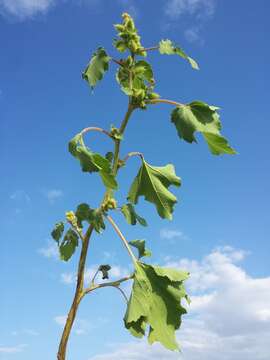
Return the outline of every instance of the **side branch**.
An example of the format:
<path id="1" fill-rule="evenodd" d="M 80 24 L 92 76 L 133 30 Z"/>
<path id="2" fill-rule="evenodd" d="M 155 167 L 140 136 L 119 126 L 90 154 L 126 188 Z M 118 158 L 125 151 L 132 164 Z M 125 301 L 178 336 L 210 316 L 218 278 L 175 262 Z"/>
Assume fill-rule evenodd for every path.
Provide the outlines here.
<path id="1" fill-rule="evenodd" d="M 145 102 L 148 104 L 152 104 L 163 103 L 176 106 L 179 107 L 181 107 L 186 106 L 184 104 L 174 101 L 166 99 L 152 99 Z"/>
<path id="2" fill-rule="evenodd" d="M 111 136 L 109 132 L 99 127 L 88 127 L 84 129 L 81 132 L 82 136 L 83 135 L 88 132 L 93 131 L 101 132 L 105 134 L 109 137 L 111 138 Z"/>
<path id="3" fill-rule="evenodd" d="M 138 152 L 130 152 L 130 154 L 129 152 L 123 160 L 125 163 L 130 157 L 135 156 L 139 156 L 143 161 L 143 157 L 144 158 L 142 153 Z"/>
<path id="4" fill-rule="evenodd" d="M 133 274 L 128 276 L 127 276 L 115 281 L 100 283 L 101 284 L 92 285 L 84 290 L 83 295 L 83 296 L 97 289 L 107 287 L 115 287 L 119 288 L 119 286 L 120 284 L 133 278 Z"/>

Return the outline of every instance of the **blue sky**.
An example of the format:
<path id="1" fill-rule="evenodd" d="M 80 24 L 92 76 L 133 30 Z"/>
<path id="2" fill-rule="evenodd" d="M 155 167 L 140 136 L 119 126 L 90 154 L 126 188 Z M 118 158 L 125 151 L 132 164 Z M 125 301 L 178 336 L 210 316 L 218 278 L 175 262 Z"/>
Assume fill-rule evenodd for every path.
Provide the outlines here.
<path id="1" fill-rule="evenodd" d="M 97 206 L 103 194 L 99 192 L 100 181 L 97 177 L 81 173 L 78 165 L 67 152 L 67 141 L 87 125 L 108 128 L 121 122 L 127 101 L 114 79 L 115 68 L 111 66 L 110 72 L 92 93 L 80 75 L 94 50 L 101 45 L 112 53 L 113 24 L 118 22 L 123 11 L 129 11 L 134 15 L 145 46 L 155 45 L 159 40 L 169 38 L 178 43 L 200 63 L 201 71 L 194 71 L 185 62 L 173 57 L 162 57 L 154 53 L 149 56 L 155 71 L 158 91 L 163 97 L 185 102 L 197 99 L 220 106 L 224 133 L 238 152 L 237 156 L 216 157 L 211 155 L 202 141 L 192 145 L 179 141 L 169 118 L 171 108 L 167 105 L 154 107 L 145 112 L 138 111 L 129 123 L 122 149 L 122 156 L 131 151 L 142 151 L 149 163 L 159 166 L 172 162 L 183 182 L 182 187 L 174 191 L 180 200 L 176 207 L 173 221 L 160 220 L 153 206 L 140 202 L 137 209 L 149 222 L 148 228 L 127 226 L 119 214 L 114 217 L 129 239 L 144 238 L 153 252 L 153 262 L 185 268 L 192 272 L 188 287 L 193 299 L 189 316 L 185 318 L 183 329 L 177 336 L 182 344 L 184 360 L 215 359 L 218 350 L 220 360 L 268 360 L 270 355 L 266 340 L 270 337 L 269 209 L 269 119 L 268 102 L 269 14 L 269 1 L 176 0 L 138 1 L 58 0 L 0 0 L 0 119 L 1 153 L 3 174 L 1 184 L 1 237 L 0 360 L 42 360 L 55 359 L 62 324 L 72 298 L 77 255 L 68 264 L 58 260 L 55 245 L 49 237 L 53 224 L 63 218 L 64 213 L 84 201 Z M 176 359 L 180 356 L 166 352 L 158 346 L 149 347 L 145 341 L 136 342 L 123 327 L 122 320 L 126 306 L 119 295 L 108 288 L 84 299 L 70 342 L 68 359 L 85 360 L 111 360 Z M 108 226 L 103 236 L 94 236 L 88 260 L 88 275 L 99 263 L 109 262 L 113 267 L 113 276 L 118 277 L 130 270 L 130 262 L 120 242 Z M 119 178 L 123 190 L 118 198 L 123 200 L 140 164 L 134 157 Z M 91 134 L 86 138 L 92 148 L 103 153 L 111 149 L 111 143 L 100 135 Z"/>

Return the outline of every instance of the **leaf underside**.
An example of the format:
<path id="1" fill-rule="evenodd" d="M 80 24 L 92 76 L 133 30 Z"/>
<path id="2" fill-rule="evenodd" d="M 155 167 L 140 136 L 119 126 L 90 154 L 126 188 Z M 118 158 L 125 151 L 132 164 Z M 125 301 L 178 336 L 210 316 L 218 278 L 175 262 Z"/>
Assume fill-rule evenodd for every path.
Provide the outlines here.
<path id="1" fill-rule="evenodd" d="M 138 262 L 136 268 L 132 290 L 124 319 L 125 326 L 130 331 L 132 335 L 139 338 L 144 336 L 148 326 L 148 339 L 149 343 L 159 342 L 168 349 L 173 350 L 178 350 L 179 346 L 176 341 L 175 332 L 181 326 L 181 316 L 187 312 L 181 304 L 182 299 L 186 299 L 187 295 L 183 283 L 187 279 L 189 274 L 186 272 L 168 268 L 153 266 Z"/>
<path id="2" fill-rule="evenodd" d="M 143 257 L 150 257 L 152 254 L 150 250 L 146 249 L 145 244 L 145 240 L 131 240 L 133 241 L 129 241 L 129 244 L 134 247 L 137 248 L 138 252 L 138 257 L 139 259 Z"/>
<path id="3" fill-rule="evenodd" d="M 212 106 L 200 101 L 195 101 L 185 105 L 177 107 L 171 112 L 171 120 L 176 127 L 179 137 L 190 143 L 197 142 L 195 135 L 196 132 L 200 132 L 207 143 L 210 150 L 214 155 L 227 154 L 235 154 L 236 152 L 229 144 L 227 140 L 220 134 L 221 124 L 218 112 L 217 113 L 218 107 Z"/>
<path id="4" fill-rule="evenodd" d="M 159 44 L 159 50 L 160 54 L 173 55 L 177 55 L 188 61 L 193 69 L 199 70 L 199 66 L 197 62 L 186 54 L 182 49 L 174 44 L 173 43 L 172 41 L 167 39 L 168 40 L 161 40 Z"/>
<path id="5" fill-rule="evenodd" d="M 109 66 L 110 57 L 106 53 L 105 49 L 100 47 L 97 50 L 93 55 L 90 61 L 82 75 L 82 78 L 88 82 L 92 89 L 95 87 L 98 82 L 99 81 L 103 79 L 104 73 L 108 70 Z"/>

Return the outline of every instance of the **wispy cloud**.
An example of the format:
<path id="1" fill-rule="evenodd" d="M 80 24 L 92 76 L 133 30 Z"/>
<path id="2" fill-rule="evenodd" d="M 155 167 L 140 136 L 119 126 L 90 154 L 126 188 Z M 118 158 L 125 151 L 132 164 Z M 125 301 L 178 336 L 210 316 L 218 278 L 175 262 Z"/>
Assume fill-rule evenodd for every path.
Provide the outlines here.
<path id="1" fill-rule="evenodd" d="M 0 344 L 0 355 L 1 353 L 10 354 L 19 353 L 23 351 L 24 351 L 24 349 L 28 346 L 25 344 L 20 344 L 20 345 L 9 347 L 1 346 Z"/>
<path id="2" fill-rule="evenodd" d="M 50 258 L 59 259 L 59 251 L 58 247 L 56 243 L 50 240 L 47 241 L 48 245 L 47 246 L 42 248 L 38 249 L 38 253 L 42 255 L 47 258 Z"/>
<path id="3" fill-rule="evenodd" d="M 0 13 L 17 18 L 20 20 L 23 20 L 27 18 L 30 18 L 38 14 L 42 14 L 47 12 L 52 5 L 56 2 L 53 0 L 0 0 Z"/>
<path id="4" fill-rule="evenodd" d="M 185 16 L 187 23 L 190 18 L 190 26 L 188 26 L 184 32 L 184 35 L 187 40 L 192 43 L 196 42 L 203 46 L 204 40 L 201 34 L 203 30 L 205 23 L 214 15 L 216 10 L 217 0 L 168 0 L 165 7 L 165 13 L 169 20 L 169 24 L 167 24 L 167 27 L 171 27 L 168 25 L 172 22 L 176 23 L 180 17 Z"/>
<path id="5" fill-rule="evenodd" d="M 164 228 L 160 230 L 160 236 L 163 240 L 164 239 L 172 240 L 177 238 L 185 240 L 188 237 L 181 231 L 176 229 L 172 229 Z"/>
<path id="6" fill-rule="evenodd" d="M 183 259 L 165 264 L 167 266 L 172 266 L 182 269 L 188 269 L 191 274 L 190 280 L 186 284 L 192 300 L 189 312 L 191 316 L 184 319 L 182 327 L 177 336 L 182 348 L 184 359 L 193 360 L 205 359 L 210 360 L 216 360 L 218 355 L 218 360 L 269 360 L 269 348 L 268 341 L 270 334 L 270 277 L 259 278 L 250 276 L 239 264 L 246 256 L 246 252 L 228 246 L 215 249 L 200 261 L 188 259 Z M 110 353 L 98 355 L 90 358 L 89 360 L 140 360 L 163 359 L 173 360 L 180 359 L 178 354 L 169 352 L 158 345 L 150 346 L 143 342 L 132 342 L 121 346 L 117 345 Z"/>
<path id="7" fill-rule="evenodd" d="M 214 14 L 216 6 L 216 0 L 168 0 L 167 3 L 165 11 L 167 15 L 173 19 L 179 18 L 180 16 L 189 14 L 190 15 L 195 15 L 200 18 L 200 17 L 211 16 Z"/>
<path id="8" fill-rule="evenodd" d="M 63 191 L 59 189 L 51 189 L 49 190 L 43 191 L 43 192 L 45 196 L 48 200 L 50 204 L 53 204 L 58 200 L 64 196 Z"/>
<path id="9" fill-rule="evenodd" d="M 23 190 L 15 190 L 10 196 L 10 200 L 17 202 L 23 203 L 21 202 L 29 203 L 31 200 L 30 196 Z"/>

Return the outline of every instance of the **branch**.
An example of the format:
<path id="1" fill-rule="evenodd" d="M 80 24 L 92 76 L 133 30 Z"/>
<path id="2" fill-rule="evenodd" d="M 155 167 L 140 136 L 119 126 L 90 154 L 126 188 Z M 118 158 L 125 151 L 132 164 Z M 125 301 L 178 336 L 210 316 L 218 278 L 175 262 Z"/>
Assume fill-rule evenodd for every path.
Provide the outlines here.
<path id="1" fill-rule="evenodd" d="M 157 50 L 159 49 L 159 46 L 155 46 L 151 47 L 141 49 L 144 51 L 148 51 Z"/>
<path id="2" fill-rule="evenodd" d="M 130 154 L 129 152 L 123 160 L 125 163 L 130 157 L 134 156 L 138 156 L 141 157 L 142 160 L 144 157 L 142 153 L 138 152 L 130 152 Z"/>
<path id="3" fill-rule="evenodd" d="M 105 134 L 111 138 L 111 137 L 110 133 L 103 129 L 99 127 L 88 127 L 84 129 L 81 132 L 82 136 L 83 135 L 88 132 L 93 131 L 101 132 Z"/>
<path id="4" fill-rule="evenodd" d="M 145 103 L 151 104 L 162 103 L 173 105 L 179 107 L 185 106 L 184 104 L 174 101 L 166 99 L 151 99 L 153 100 L 149 100 Z"/>
<path id="5" fill-rule="evenodd" d="M 92 285 L 84 290 L 83 295 L 83 296 L 97 289 L 105 287 L 115 287 L 119 289 L 119 285 L 124 282 L 132 279 L 134 275 L 133 274 L 128 276 L 127 276 L 115 281 L 100 283 L 101 284 Z"/>
<path id="6" fill-rule="evenodd" d="M 122 241 L 128 252 L 130 256 L 131 257 L 134 264 L 136 266 L 138 260 L 137 259 L 133 253 L 128 243 L 128 242 L 114 221 L 111 217 L 107 215 L 106 217 L 111 224 L 115 231 Z"/>

